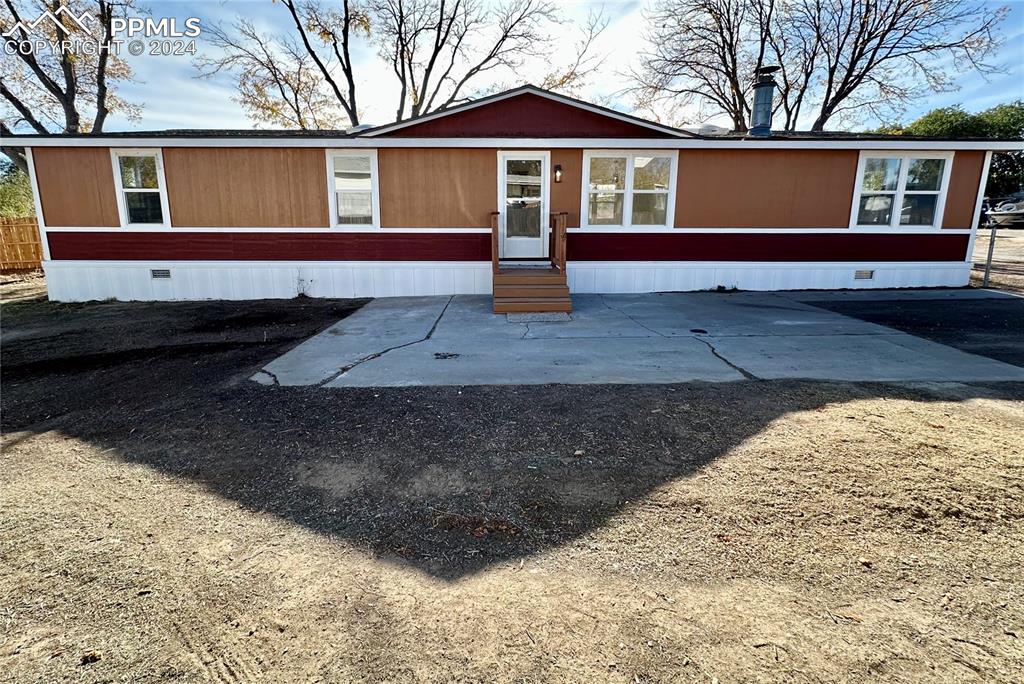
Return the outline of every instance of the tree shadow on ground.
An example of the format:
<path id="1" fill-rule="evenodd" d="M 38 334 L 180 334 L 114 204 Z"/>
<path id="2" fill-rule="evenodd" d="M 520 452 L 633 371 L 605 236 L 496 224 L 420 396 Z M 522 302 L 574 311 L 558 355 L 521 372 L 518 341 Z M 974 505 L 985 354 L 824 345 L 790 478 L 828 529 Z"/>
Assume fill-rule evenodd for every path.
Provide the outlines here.
<path id="1" fill-rule="evenodd" d="M 782 382 L 628 386 L 607 385 L 326 390 L 261 386 L 246 380 L 260 365 L 357 308 L 360 302 L 301 301 L 244 303 L 37 305 L 13 315 L 2 350 L 3 428 L 7 445 L 48 430 L 110 450 L 110 456 L 196 482 L 224 498 L 450 580 L 567 543 L 604 524 L 629 504 L 669 481 L 692 475 L 784 415 L 836 403 L 883 396 L 950 400 L 925 390 L 873 384 Z M 1021 386 L 995 385 L 985 388 L 959 386 L 962 396 L 1021 397 Z"/>

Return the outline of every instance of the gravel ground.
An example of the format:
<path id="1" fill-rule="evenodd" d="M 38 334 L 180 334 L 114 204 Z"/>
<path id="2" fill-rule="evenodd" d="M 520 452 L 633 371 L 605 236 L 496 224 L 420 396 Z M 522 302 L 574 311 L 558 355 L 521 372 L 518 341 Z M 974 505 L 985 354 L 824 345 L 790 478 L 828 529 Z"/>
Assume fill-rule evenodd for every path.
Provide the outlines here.
<path id="1" fill-rule="evenodd" d="M 1002 229 L 997 231 L 996 244 L 993 254 L 993 265 L 990 277 L 990 287 L 1024 293 L 1024 229 Z M 980 287 L 982 283 L 990 240 L 990 230 L 981 230 L 976 238 L 973 255 L 974 267 L 970 284 Z"/>
<path id="2" fill-rule="evenodd" d="M 30 301 L 3 304 L 2 382 L 3 475 L 0 492 L 0 681 L 557 681 L 1018 682 L 1024 679 L 1024 494 L 1020 435 L 1024 429 L 1024 386 L 947 384 L 911 387 L 816 382 L 749 382 L 660 386 L 556 386 L 334 390 L 261 386 L 244 380 L 266 361 L 357 308 L 362 302 L 312 300 L 162 304 L 53 304 Z"/>

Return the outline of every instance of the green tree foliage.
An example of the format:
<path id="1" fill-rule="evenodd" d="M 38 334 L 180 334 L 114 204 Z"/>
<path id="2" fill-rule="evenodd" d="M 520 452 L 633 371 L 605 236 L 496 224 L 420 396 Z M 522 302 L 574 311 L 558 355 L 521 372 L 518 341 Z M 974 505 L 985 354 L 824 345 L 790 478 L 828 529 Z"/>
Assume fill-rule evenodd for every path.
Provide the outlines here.
<path id="1" fill-rule="evenodd" d="M 28 175 L 12 163 L 5 160 L 0 160 L 0 217 L 13 218 L 31 216 L 35 215 L 33 198 Z"/>
<path id="2" fill-rule="evenodd" d="M 887 134 L 950 138 L 1024 139 L 1024 101 L 1019 100 L 999 105 L 977 113 L 966 112 L 960 105 L 932 110 L 908 125 L 889 125 L 879 128 L 877 132 Z M 997 153 L 993 156 L 985 195 L 992 197 L 1004 196 L 1024 189 L 1024 152 Z"/>

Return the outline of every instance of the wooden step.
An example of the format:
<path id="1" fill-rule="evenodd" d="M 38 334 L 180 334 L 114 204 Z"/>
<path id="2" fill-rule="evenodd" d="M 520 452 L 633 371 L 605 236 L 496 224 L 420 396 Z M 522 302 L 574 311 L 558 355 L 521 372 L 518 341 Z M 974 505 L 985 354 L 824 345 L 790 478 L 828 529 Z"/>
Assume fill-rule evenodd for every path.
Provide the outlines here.
<path id="1" fill-rule="evenodd" d="M 566 274 L 556 269 L 508 269 L 500 271 L 493 276 L 494 285 L 566 284 Z"/>
<path id="2" fill-rule="evenodd" d="M 571 312 L 572 306 L 570 297 L 521 297 L 517 298 L 494 298 L 494 313 L 535 313 L 558 312 Z"/>
<path id="3" fill-rule="evenodd" d="M 493 288 L 493 294 L 495 298 L 524 298 L 569 297 L 569 287 L 563 283 L 541 284 L 517 283 L 511 284 L 496 284 Z"/>

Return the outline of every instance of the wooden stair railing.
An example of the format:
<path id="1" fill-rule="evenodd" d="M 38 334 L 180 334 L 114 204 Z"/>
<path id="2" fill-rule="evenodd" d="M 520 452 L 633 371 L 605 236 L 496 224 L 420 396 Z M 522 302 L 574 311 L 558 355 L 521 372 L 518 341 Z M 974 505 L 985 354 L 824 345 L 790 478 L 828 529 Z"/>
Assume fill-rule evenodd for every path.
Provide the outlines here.
<path id="1" fill-rule="evenodd" d="M 550 219 L 550 240 L 551 240 L 549 253 L 552 265 L 564 274 L 566 269 L 567 225 L 568 214 L 565 212 L 552 213 Z"/>
<path id="2" fill-rule="evenodd" d="M 500 212 L 491 212 L 490 216 L 491 226 L 491 247 L 492 275 L 496 275 L 499 271 L 499 226 Z"/>
<path id="3" fill-rule="evenodd" d="M 557 213 L 549 215 L 550 224 L 549 265 L 543 265 L 543 261 L 534 267 L 501 268 L 498 254 L 499 236 L 499 214 L 493 213 L 491 217 L 492 242 L 493 308 L 495 313 L 571 312 L 572 304 L 567 282 L 566 265 L 566 235 L 567 213 Z"/>

